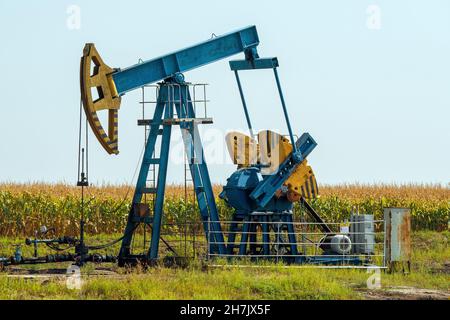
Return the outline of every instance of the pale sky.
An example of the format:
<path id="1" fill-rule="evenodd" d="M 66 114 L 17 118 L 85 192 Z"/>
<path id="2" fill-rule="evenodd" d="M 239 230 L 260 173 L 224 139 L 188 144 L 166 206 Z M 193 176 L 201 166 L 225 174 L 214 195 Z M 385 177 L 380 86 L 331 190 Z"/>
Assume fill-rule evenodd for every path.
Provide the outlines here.
<path id="1" fill-rule="evenodd" d="M 79 61 L 85 42 L 94 42 L 106 63 L 113 67 L 124 68 L 136 63 L 139 58 L 146 60 L 210 39 L 212 33 L 219 35 L 250 25 L 257 25 L 260 39 L 259 54 L 266 57 L 277 56 L 280 62 L 279 72 L 293 129 L 298 136 L 307 130 L 319 144 L 309 158 L 319 183 L 450 183 L 450 2 L 446 0 L 401 0 L 229 1 L 75 1 L 48 1 L 0 0 L 0 93 L 0 181 L 26 182 L 35 181 L 76 183 L 76 171 L 79 89 Z M 141 113 L 139 105 L 140 91 L 135 91 L 124 96 L 120 113 L 120 156 L 108 156 L 91 135 L 90 176 L 93 183 L 130 183 L 143 145 L 143 129 L 135 124 Z M 212 133 L 223 133 L 231 129 L 245 129 L 245 120 L 233 73 L 229 70 L 228 59 L 184 74 L 189 82 L 208 82 L 208 115 L 214 118 L 215 124 L 206 128 Z M 287 133 L 271 73 L 250 72 L 242 75 L 254 126 L 258 129 L 276 129 Z M 216 163 L 210 166 L 212 182 L 223 183 L 235 168 L 231 164 Z M 181 182 L 183 173 L 182 166 L 170 163 L 168 182 Z M 74 28 L 71 4 L 80 9 L 80 28 Z M 207 135 L 205 145 L 219 146 L 218 142 Z M 174 127 L 174 143 L 179 138 L 178 129 Z M 374 22 L 373 7 L 379 13 Z"/>

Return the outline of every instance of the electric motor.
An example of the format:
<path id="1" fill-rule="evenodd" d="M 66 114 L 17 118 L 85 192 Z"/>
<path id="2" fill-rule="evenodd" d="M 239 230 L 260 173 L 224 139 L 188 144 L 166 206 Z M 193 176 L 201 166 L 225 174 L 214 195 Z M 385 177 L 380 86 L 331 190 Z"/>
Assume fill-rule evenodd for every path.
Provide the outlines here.
<path id="1" fill-rule="evenodd" d="M 352 244 L 350 239 L 348 236 L 341 234 L 332 237 L 330 243 L 330 248 L 332 252 L 337 254 L 342 255 L 350 254 L 352 248 Z"/>

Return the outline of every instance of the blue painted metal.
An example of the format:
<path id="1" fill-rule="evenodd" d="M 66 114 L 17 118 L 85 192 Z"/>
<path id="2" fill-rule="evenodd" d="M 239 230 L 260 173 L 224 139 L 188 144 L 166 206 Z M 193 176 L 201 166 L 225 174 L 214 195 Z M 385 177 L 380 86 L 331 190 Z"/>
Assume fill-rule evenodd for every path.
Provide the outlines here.
<path id="1" fill-rule="evenodd" d="M 338 256 L 332 256 L 322 255 L 324 256 L 305 257 L 307 258 L 301 260 L 302 263 L 316 264 L 325 265 L 341 265 L 345 264 L 352 265 L 361 265 L 369 263 L 370 262 L 366 259 L 358 257 Z"/>
<path id="2" fill-rule="evenodd" d="M 160 234 L 162 220 L 165 191 L 167 173 L 170 142 L 172 127 L 171 125 L 163 125 L 163 131 L 160 154 L 160 158 L 161 158 L 158 172 L 156 200 L 154 206 L 154 211 L 152 227 L 152 235 L 149 254 L 150 260 L 158 258 Z M 165 115 L 165 119 L 171 118 L 171 112 L 172 106 L 166 104 Z"/>
<path id="3" fill-rule="evenodd" d="M 258 185 L 264 181 L 263 177 L 261 174 L 261 168 L 253 167 L 249 168 L 244 168 L 235 172 L 228 178 L 227 183 L 219 197 L 226 201 L 228 205 L 235 209 L 235 214 L 238 216 L 242 216 L 249 215 L 253 212 L 264 212 L 281 213 L 291 211 L 294 205 L 285 197 L 272 197 L 268 203 L 264 206 L 260 206 L 257 202 L 249 197 L 251 193 Z"/>
<path id="4" fill-rule="evenodd" d="M 239 230 L 238 225 L 239 221 L 237 219 L 233 219 L 233 220 L 230 225 L 229 229 L 227 247 L 227 253 L 228 255 L 232 255 L 234 252 L 234 248 L 236 247 L 235 242 L 237 233 Z"/>
<path id="5" fill-rule="evenodd" d="M 237 253 L 240 257 L 253 256 L 257 259 L 262 255 L 266 258 L 276 261 L 279 259 L 289 262 L 294 262 L 298 253 L 296 238 L 293 222 L 293 217 L 292 212 L 277 213 L 269 212 L 256 212 L 253 214 L 247 215 L 242 218 L 235 215 L 228 238 L 227 255 L 232 256 Z M 240 232 L 241 237 L 237 252 L 235 252 L 236 244 L 236 232 Z M 286 250 L 280 257 L 278 257 L 280 250 Z M 258 228 L 262 229 L 261 233 L 258 232 Z M 276 241 L 271 241 L 272 237 Z"/>
<path id="6" fill-rule="evenodd" d="M 247 253 L 247 247 L 249 232 L 250 227 L 250 223 L 248 223 L 250 219 L 250 216 L 248 216 L 244 218 L 244 220 L 241 235 L 241 243 L 239 247 L 239 255 L 242 256 L 246 255 Z"/>
<path id="7" fill-rule="evenodd" d="M 118 94 L 120 95 L 148 84 L 172 77 L 179 73 L 188 71 L 242 52 L 246 52 L 246 59 L 251 60 L 257 58 L 257 53 L 256 48 L 259 44 L 258 34 L 255 26 L 251 26 L 222 36 L 216 37 L 188 48 L 151 60 L 130 67 L 116 72 L 112 75 Z"/>
<path id="8" fill-rule="evenodd" d="M 297 243 L 296 236 L 294 228 L 293 219 L 293 215 L 291 214 L 284 216 L 284 220 L 286 223 L 288 231 L 288 240 L 290 244 L 291 252 L 291 253 L 293 256 L 297 256 L 298 254 Z"/>
<path id="9" fill-rule="evenodd" d="M 197 123 L 191 122 L 181 126 L 183 139 L 189 160 L 189 165 L 200 211 L 204 224 L 209 223 L 205 229 L 207 235 L 210 227 L 214 238 L 209 252 L 217 252 L 224 254 L 226 250 L 218 212 L 206 161 L 204 155 Z M 188 88 L 186 85 L 181 85 L 179 90 L 183 104 L 174 103 L 177 110 L 177 114 L 187 115 L 191 118 L 195 118 L 196 116 Z M 174 99 L 176 101 L 181 99 Z"/>
<path id="10" fill-rule="evenodd" d="M 238 72 L 237 70 L 234 71 L 239 91 L 242 103 L 243 106 L 246 119 L 250 134 L 253 139 L 254 136 L 253 130 L 246 102 L 242 87 Z"/>
<path id="11" fill-rule="evenodd" d="M 151 244 L 148 256 L 150 260 L 156 258 L 158 254 L 160 231 L 164 198 L 167 167 L 171 128 L 168 123 L 163 126 L 162 133 L 161 160 L 153 159 L 157 137 L 160 133 L 163 120 L 173 117 L 173 108 L 177 109 L 178 115 L 195 118 L 194 108 L 190 102 L 189 90 L 184 84 L 184 77 L 181 73 L 219 60 L 244 51 L 246 60 L 253 60 L 259 58 L 256 48 L 259 44 L 258 34 L 255 26 L 251 26 L 201 43 L 173 53 L 120 70 L 115 71 L 112 76 L 116 89 L 119 95 L 157 81 L 166 80 L 166 84 L 170 83 L 179 85 L 171 97 L 166 85 L 161 86 L 160 92 L 145 151 L 127 224 L 119 256 L 124 259 L 130 255 L 132 237 L 137 224 L 141 222 L 146 223 L 150 221 L 153 227 Z M 198 129 L 195 122 L 181 125 L 186 150 L 193 148 L 192 158 L 200 158 L 199 162 L 191 161 L 190 167 L 201 215 L 207 236 L 211 227 L 213 232 L 212 251 L 221 253 L 225 253 L 225 247 L 218 214 L 207 166 L 204 159 L 202 146 L 198 151 L 192 141 L 200 142 Z M 146 182 L 150 164 L 159 165 L 158 183 L 156 189 L 157 195 L 152 219 L 139 218 L 134 211 L 135 205 L 141 203 L 143 195 L 146 190 Z M 168 104 L 168 100 L 176 101 L 180 99 L 185 102 Z"/>
<path id="12" fill-rule="evenodd" d="M 159 95 L 151 125 L 149 135 L 145 149 L 142 162 L 137 181 L 135 191 L 131 208 L 129 213 L 128 220 L 124 233 L 124 237 L 122 241 L 121 248 L 119 254 L 119 259 L 125 259 L 129 257 L 131 252 L 131 245 L 134 231 L 136 227 L 141 221 L 134 211 L 135 205 L 141 203 L 146 184 L 147 178 L 154 153 L 156 141 L 163 121 L 162 122 L 166 102 L 168 99 L 168 94 L 167 90 L 161 90 Z M 160 162 L 167 162 L 167 155 L 160 160 Z M 154 216 L 160 216 L 161 212 L 157 213 L 155 210 Z M 159 184 L 157 184 L 163 186 L 165 185 Z M 166 134 L 168 133 L 166 129 Z"/>
<path id="13" fill-rule="evenodd" d="M 171 124 L 162 120 L 172 119 L 175 111 L 179 118 L 196 118 L 195 112 L 188 88 L 181 73 L 219 60 L 241 52 L 245 52 L 245 60 L 230 61 L 230 67 L 235 73 L 247 123 L 253 137 L 253 130 L 238 71 L 245 70 L 273 69 L 274 74 L 291 142 L 294 138 L 277 70 L 279 64 L 277 58 L 259 58 L 257 51 L 259 43 L 256 27 L 252 26 L 146 62 L 116 72 L 112 75 L 117 91 L 121 95 L 129 91 L 157 81 L 164 80 L 160 86 L 158 99 L 139 175 L 119 258 L 132 257 L 130 247 L 134 230 L 140 222 L 152 225 L 152 236 L 149 251 L 146 258 L 151 261 L 158 257 L 160 235 L 171 132 Z M 306 132 L 293 145 L 294 150 L 281 165 L 277 173 L 269 176 L 262 176 L 260 172 L 261 168 L 248 168 L 235 172 L 230 178 L 221 196 L 236 210 L 228 238 L 228 248 L 225 244 L 213 191 L 197 125 L 194 121 L 187 121 L 180 124 L 185 149 L 189 159 L 189 165 L 205 233 L 210 244 L 209 252 L 213 254 L 234 254 L 236 234 L 240 230 L 241 234 L 239 248 L 239 255 L 258 254 L 258 250 L 262 250 L 263 254 L 273 258 L 269 232 L 274 233 L 278 242 L 293 256 L 297 256 L 298 252 L 292 214 L 293 204 L 284 197 L 275 197 L 276 193 L 297 167 L 317 145 L 313 138 Z M 141 203 L 149 170 L 150 164 L 159 165 L 155 204 L 153 210 L 153 217 L 136 217 L 135 205 Z M 161 131 L 163 125 L 160 159 L 153 159 L 157 137 Z M 262 229 L 262 246 L 256 245 L 259 225 Z M 305 262 L 304 256 L 288 261 Z M 335 261 L 323 259 L 325 263 Z"/>
<path id="14" fill-rule="evenodd" d="M 269 255 L 270 253 L 270 243 L 269 224 L 268 226 L 269 221 L 269 217 L 268 216 L 264 216 L 263 215 L 262 220 L 263 246 L 263 252 L 265 255 Z"/>
<path id="15" fill-rule="evenodd" d="M 151 123 L 151 127 L 136 186 L 133 202 L 121 247 L 119 258 L 125 260 L 130 256 L 130 248 L 134 231 L 138 223 L 147 223 L 152 225 L 152 236 L 148 254 L 145 258 L 150 261 L 155 260 L 158 256 L 161 225 L 163 214 L 163 209 L 172 124 L 164 121 L 172 119 L 175 111 L 180 118 L 187 117 L 192 118 L 196 117 L 187 85 L 168 81 L 160 85 L 159 94 L 154 116 Z M 220 223 L 211 183 L 205 160 L 197 123 L 193 122 L 187 122 L 180 125 L 186 150 L 194 150 L 188 154 L 192 160 L 189 164 L 206 236 L 211 234 L 210 245 L 210 253 L 226 254 L 226 248 Z M 159 165 L 158 176 L 156 188 L 156 199 L 153 210 L 153 216 L 150 222 L 139 219 L 134 211 L 135 205 L 141 203 L 146 186 L 147 177 L 151 163 Z M 156 140 L 163 125 L 160 159 L 154 159 Z"/>
<path id="16" fill-rule="evenodd" d="M 300 164 L 294 157 L 294 153 L 291 154 L 280 166 L 277 174 L 272 175 L 262 181 L 253 191 L 250 195 L 250 198 L 254 200 L 262 207 L 266 206 L 273 197 L 276 191 L 280 189 L 284 182 L 289 178 L 296 167 Z M 296 146 L 305 159 L 317 145 L 314 139 L 308 133 L 304 133 L 296 142 Z"/>
<path id="17" fill-rule="evenodd" d="M 251 126 L 246 104 L 242 88 L 238 74 L 238 71 L 245 70 L 270 69 L 273 69 L 274 74 L 276 82 L 278 92 L 280 97 L 282 108 L 288 130 L 289 136 L 292 142 L 294 141 L 294 137 L 289 118 L 282 88 L 277 69 L 279 65 L 278 59 L 275 57 L 270 58 L 264 58 L 241 60 L 230 61 L 230 67 L 235 73 L 241 98 L 243 105 L 245 114 L 250 128 Z M 295 144 L 293 144 L 293 153 L 294 159 L 298 162 L 302 161 L 304 158 L 301 152 L 300 152 Z"/>
<path id="18" fill-rule="evenodd" d="M 265 69 L 270 69 L 277 68 L 279 65 L 278 59 L 275 57 L 271 57 L 273 58 L 260 58 L 252 60 L 237 60 L 231 61 L 229 62 L 231 70 L 236 71 L 248 70 Z"/>
<path id="19" fill-rule="evenodd" d="M 277 86 L 285 118 L 286 123 L 288 128 L 289 135 L 291 140 L 291 142 L 295 141 L 290 122 L 284 97 L 281 86 L 280 80 L 278 74 L 277 68 L 273 68 Z M 301 151 L 299 151 L 296 145 L 297 144 L 293 144 L 293 156 L 298 163 L 304 159 L 302 155 Z"/>

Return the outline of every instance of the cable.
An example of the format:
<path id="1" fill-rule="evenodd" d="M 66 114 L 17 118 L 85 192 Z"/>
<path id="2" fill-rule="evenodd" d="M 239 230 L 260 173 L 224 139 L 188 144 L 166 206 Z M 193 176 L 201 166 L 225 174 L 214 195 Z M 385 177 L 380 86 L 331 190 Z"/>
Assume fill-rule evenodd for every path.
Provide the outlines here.
<path id="1" fill-rule="evenodd" d="M 74 245 L 70 245 L 66 248 L 61 248 L 57 246 L 53 245 L 49 243 L 46 243 L 46 246 L 55 251 L 62 252 L 62 251 L 66 251 L 74 247 L 76 246 Z"/>
<path id="2" fill-rule="evenodd" d="M 169 250 L 176 255 L 178 255 L 178 254 L 168 242 L 161 236 L 160 235 L 160 240 L 164 243 Z M 152 232 L 153 230 L 153 228 L 150 224 L 149 227 Z"/>
<path id="3" fill-rule="evenodd" d="M 137 228 L 140 224 L 141 223 L 137 223 L 134 227 L 129 233 L 125 233 L 122 237 L 117 239 L 113 241 L 112 242 L 97 246 L 87 246 L 85 247 L 91 250 L 100 250 L 105 249 L 112 246 L 121 241 L 127 236 L 133 233 Z"/>
<path id="4" fill-rule="evenodd" d="M 82 100 L 80 97 L 80 103 L 79 108 L 80 106 L 79 124 L 78 143 L 78 172 L 77 181 L 81 180 L 80 179 L 80 173 L 81 153 L 82 136 L 81 131 L 82 133 L 82 110 L 83 106 L 82 104 Z"/>
<path id="5" fill-rule="evenodd" d="M 113 214 L 119 211 L 127 199 L 131 189 L 131 185 L 135 179 L 145 148 L 144 146 L 139 157 L 138 162 L 133 175 L 131 183 L 128 188 L 124 198 L 122 200 L 113 210 L 107 213 Z M 79 131 L 79 136 L 78 159 L 78 179 L 80 179 L 81 161 L 82 161 L 81 157 L 82 151 L 81 152 L 82 144 L 82 99 L 80 99 L 80 108 Z M 122 237 L 111 242 L 103 245 L 97 246 L 86 246 L 86 248 L 93 250 L 99 250 L 104 249 L 110 247 L 123 240 L 128 234 L 124 234 Z M 86 118 L 85 130 L 85 134 L 86 160 L 86 174 L 85 178 L 87 179 L 88 175 L 87 171 L 88 169 L 88 122 Z M 75 246 L 71 245 L 66 248 L 61 248 L 57 246 L 47 243 L 46 245 L 50 248 L 56 251 L 65 251 Z M 96 198 L 88 192 L 90 199 L 86 204 L 88 204 Z M 139 224 L 137 224 L 130 232 L 134 232 Z"/>
<path id="6" fill-rule="evenodd" d="M 86 168 L 85 177 L 86 181 L 89 181 L 89 137 L 88 124 L 88 120 L 86 117 L 85 128 L 86 132 L 85 133 L 85 140 L 86 156 L 85 160 L 86 164 Z"/>
<path id="7" fill-rule="evenodd" d="M 124 236 L 109 243 L 103 245 L 97 246 L 85 246 L 90 250 L 100 250 L 105 249 L 111 247 L 116 244 L 123 240 L 125 238 L 125 234 Z"/>

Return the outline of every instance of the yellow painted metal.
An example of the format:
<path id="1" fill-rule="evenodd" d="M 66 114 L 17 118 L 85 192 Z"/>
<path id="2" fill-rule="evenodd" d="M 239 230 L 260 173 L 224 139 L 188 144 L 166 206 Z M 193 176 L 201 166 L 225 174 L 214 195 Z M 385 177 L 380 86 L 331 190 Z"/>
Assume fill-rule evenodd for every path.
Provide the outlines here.
<path id="1" fill-rule="evenodd" d="M 319 193 L 316 179 L 312 169 L 308 164 L 305 159 L 294 171 L 285 183 L 284 186 L 287 187 L 287 198 L 292 202 L 300 201 L 300 197 L 307 199 L 313 199 L 317 197 Z"/>
<path id="2" fill-rule="evenodd" d="M 275 132 L 268 130 L 263 130 L 258 135 L 258 139 L 259 143 L 254 139 L 247 135 L 239 132 L 230 132 L 226 137 L 226 141 L 228 150 L 233 163 L 240 167 L 247 167 L 259 163 L 267 166 L 261 168 L 261 174 L 266 175 L 275 174 L 280 166 L 293 151 L 293 147 L 289 140 L 283 136 Z M 285 191 L 278 190 L 277 196 L 286 195 L 291 202 L 297 202 L 302 197 L 306 199 L 313 199 L 317 197 L 319 193 L 316 179 L 312 169 L 305 159 L 294 171 L 284 184 Z"/>
<path id="3" fill-rule="evenodd" d="M 109 74 L 108 76 L 107 74 L 107 79 L 109 87 L 111 91 L 111 96 L 114 98 L 118 97 L 119 95 L 117 91 L 117 89 L 114 81 L 111 74 Z M 120 107 L 120 104 L 119 105 Z"/>
<path id="4" fill-rule="evenodd" d="M 249 136 L 243 133 L 237 132 L 231 132 L 226 135 L 225 139 L 227 146 L 228 151 L 233 162 L 240 167 L 247 167 L 254 164 L 258 163 L 259 159 L 258 154 L 258 144 L 256 140 Z"/>
<path id="5" fill-rule="evenodd" d="M 93 44 L 88 43 L 84 48 L 80 66 L 80 76 L 81 96 L 85 112 L 89 123 L 95 135 L 100 143 L 109 154 L 118 154 L 118 112 L 121 103 L 121 99 L 118 95 L 112 76 L 114 70 L 105 64 Z M 108 110 L 108 133 L 106 133 L 99 119 L 97 111 Z M 94 100 L 93 95 L 93 91 L 97 91 L 98 98 Z"/>
<path id="6" fill-rule="evenodd" d="M 260 149 L 260 162 L 267 166 L 261 169 L 262 174 L 267 175 L 275 174 L 278 170 L 279 166 L 285 161 L 288 156 L 292 153 L 293 147 L 289 140 L 281 135 L 275 132 L 269 130 L 265 130 L 258 133 L 258 138 Z"/>

